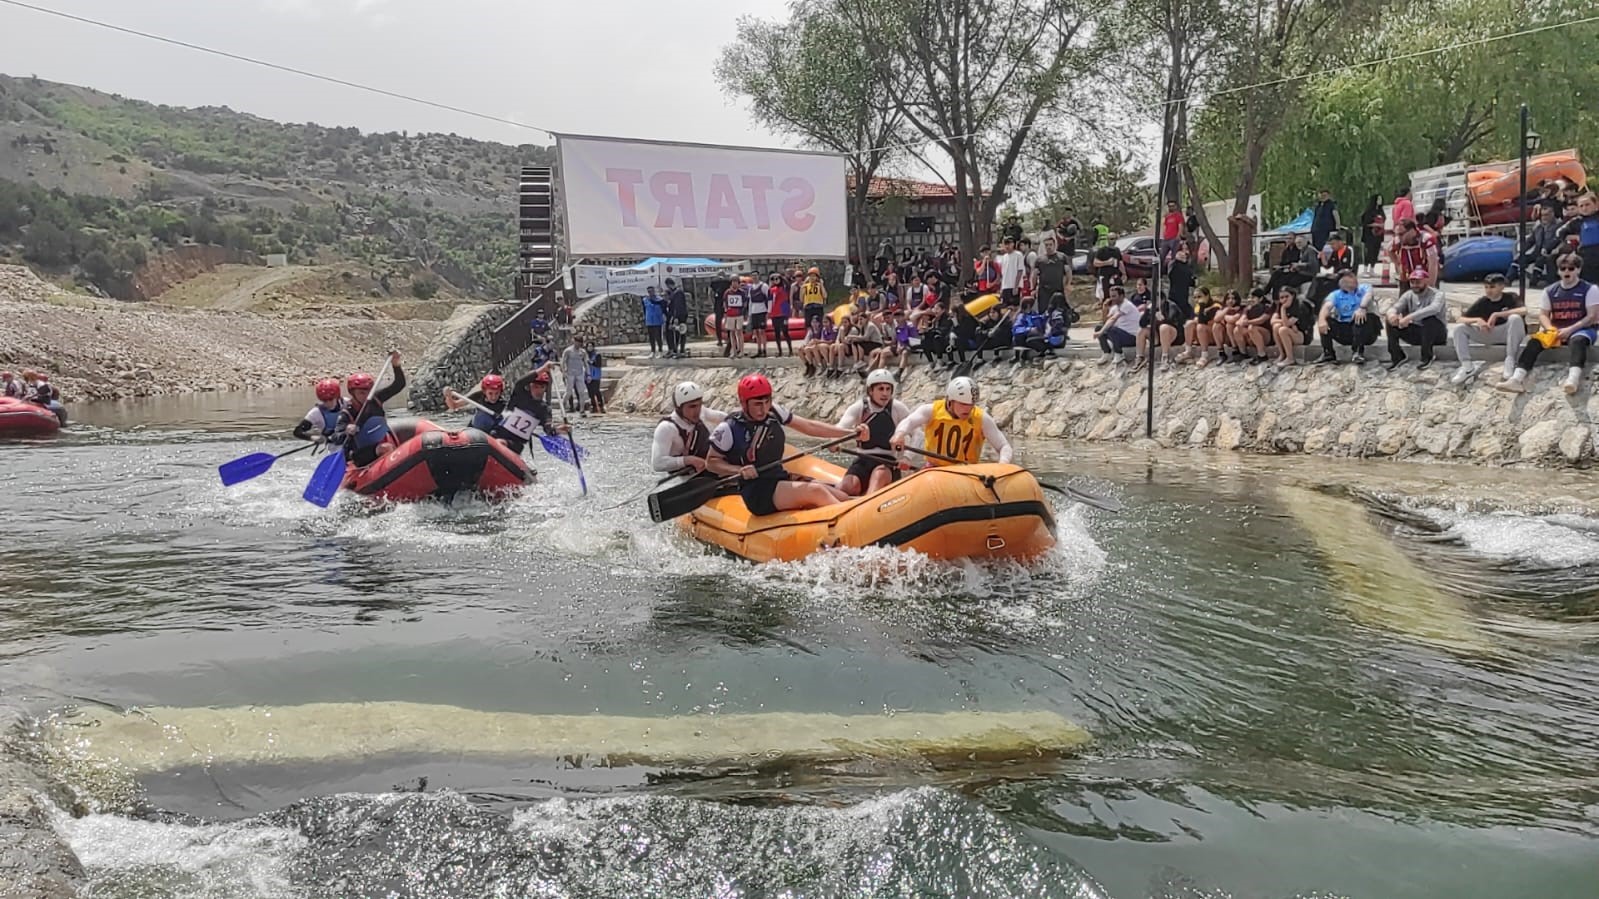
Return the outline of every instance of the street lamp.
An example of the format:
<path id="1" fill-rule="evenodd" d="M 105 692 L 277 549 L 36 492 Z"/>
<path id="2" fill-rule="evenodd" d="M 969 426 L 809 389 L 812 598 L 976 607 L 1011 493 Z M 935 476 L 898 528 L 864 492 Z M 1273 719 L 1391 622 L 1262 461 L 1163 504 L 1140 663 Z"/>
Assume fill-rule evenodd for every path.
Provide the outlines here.
<path id="1" fill-rule="evenodd" d="M 1541 136 L 1530 129 L 1530 113 L 1527 104 L 1520 104 L 1519 209 L 1517 232 L 1517 262 L 1518 284 L 1521 300 L 1525 303 L 1527 296 L 1526 255 L 1526 233 L 1528 178 L 1529 157 L 1538 151 L 1541 144 Z"/>

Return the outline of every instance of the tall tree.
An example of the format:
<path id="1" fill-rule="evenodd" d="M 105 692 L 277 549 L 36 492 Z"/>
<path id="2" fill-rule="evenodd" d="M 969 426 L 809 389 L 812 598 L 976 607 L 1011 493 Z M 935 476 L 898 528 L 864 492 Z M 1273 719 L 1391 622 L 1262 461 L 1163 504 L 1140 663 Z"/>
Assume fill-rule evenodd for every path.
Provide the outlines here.
<path id="1" fill-rule="evenodd" d="M 870 257 L 862 228 L 873 180 L 901 151 L 906 124 L 901 109 L 889 102 L 878 78 L 892 73 L 872 64 L 847 21 L 822 0 L 807 0 L 790 6 L 791 21 L 777 22 L 745 17 L 739 20 L 736 40 L 724 48 L 714 71 L 725 91 L 747 100 L 755 117 L 772 129 L 798 137 L 808 145 L 844 155 L 851 180 L 850 208 L 854 254 L 863 261 Z"/>
<path id="2" fill-rule="evenodd" d="M 853 41 L 872 50 L 867 57 L 890 100 L 925 139 L 939 150 L 952 176 L 962 253 L 970 259 L 980 243 L 989 241 L 996 212 L 1007 200 L 1012 176 L 1027 142 L 1047 140 L 1065 119 L 1065 102 L 1087 49 L 1088 0 L 828 0 L 855 31 Z"/>
<path id="3" fill-rule="evenodd" d="M 1348 49 L 1360 46 L 1390 0 L 1227 0 L 1232 14 L 1241 25 L 1217 51 L 1223 85 L 1210 93 L 1203 113 L 1228 124 L 1214 133 L 1214 139 L 1236 146 L 1235 164 L 1216 175 L 1219 181 L 1231 180 L 1230 190 L 1200 180 L 1190 154 L 1179 160 L 1179 168 L 1192 196 L 1229 195 L 1233 201 L 1232 215 L 1245 215 L 1250 197 L 1257 190 L 1265 157 L 1292 111 L 1301 102 L 1311 75 L 1349 57 Z M 1230 268 L 1230 253 L 1211 228 L 1206 216 L 1199 217 L 1217 263 L 1224 271 Z"/>

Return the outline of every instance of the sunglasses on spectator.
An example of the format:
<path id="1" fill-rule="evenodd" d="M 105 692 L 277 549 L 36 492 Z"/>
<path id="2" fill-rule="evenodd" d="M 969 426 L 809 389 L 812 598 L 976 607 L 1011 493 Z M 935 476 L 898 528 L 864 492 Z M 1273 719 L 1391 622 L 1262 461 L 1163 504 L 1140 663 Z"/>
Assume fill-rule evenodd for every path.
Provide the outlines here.
<path id="1" fill-rule="evenodd" d="M 1559 266 L 1557 271 L 1564 272 L 1573 272 L 1580 271 L 1580 267 L 1576 266 Z"/>

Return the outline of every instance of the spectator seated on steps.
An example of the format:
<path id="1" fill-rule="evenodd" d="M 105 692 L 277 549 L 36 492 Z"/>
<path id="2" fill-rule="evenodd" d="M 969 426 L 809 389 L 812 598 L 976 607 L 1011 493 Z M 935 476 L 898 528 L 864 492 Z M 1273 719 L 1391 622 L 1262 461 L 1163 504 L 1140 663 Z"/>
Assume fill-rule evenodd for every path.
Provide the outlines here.
<path id="1" fill-rule="evenodd" d="M 1409 361 L 1400 342 L 1420 347 L 1420 361 L 1418 368 L 1424 370 L 1430 367 L 1434 359 L 1434 347 L 1442 345 L 1447 341 L 1446 302 L 1442 291 L 1430 285 L 1428 272 L 1423 268 L 1411 272 L 1409 279 L 1410 289 L 1405 291 L 1385 317 L 1389 358 L 1387 370 L 1392 371 Z"/>
<path id="2" fill-rule="evenodd" d="M 1316 251 L 1309 246 L 1308 238 L 1303 235 L 1297 235 L 1292 246 L 1285 249 L 1279 265 L 1274 268 L 1266 286 L 1266 296 L 1275 297 L 1282 286 L 1299 287 L 1312 281 L 1320 267 L 1320 260 Z"/>
<path id="3" fill-rule="evenodd" d="M 1320 339 L 1322 353 L 1316 364 L 1338 364 L 1335 343 L 1350 346 L 1352 350 L 1352 361 L 1356 364 L 1365 364 L 1364 350 L 1376 337 L 1379 328 L 1378 319 L 1369 287 L 1359 283 L 1354 271 L 1345 270 L 1339 273 L 1338 287 L 1322 304 L 1315 327 Z"/>
<path id="4" fill-rule="evenodd" d="M 1546 288 L 1544 302 L 1538 313 L 1540 327 L 1526 342 L 1510 378 L 1496 385 L 1497 389 L 1512 393 L 1525 393 L 1528 374 L 1542 351 L 1560 346 L 1569 346 L 1570 358 L 1567 376 L 1561 387 L 1568 395 L 1576 393 L 1580 387 L 1588 349 L 1599 337 L 1599 287 L 1581 278 L 1583 258 L 1572 252 L 1557 259 L 1559 281 Z"/>
<path id="5" fill-rule="evenodd" d="M 1520 295 L 1505 290 L 1506 277 L 1494 273 L 1485 280 L 1483 295 L 1462 314 L 1451 332 L 1451 340 L 1460 364 L 1450 383 L 1456 385 L 1465 384 L 1479 373 L 1486 363 L 1472 360 L 1470 346 L 1474 343 L 1481 346 L 1504 346 L 1506 350 L 1504 365 L 1504 379 L 1510 378 L 1526 336 L 1525 309 Z"/>

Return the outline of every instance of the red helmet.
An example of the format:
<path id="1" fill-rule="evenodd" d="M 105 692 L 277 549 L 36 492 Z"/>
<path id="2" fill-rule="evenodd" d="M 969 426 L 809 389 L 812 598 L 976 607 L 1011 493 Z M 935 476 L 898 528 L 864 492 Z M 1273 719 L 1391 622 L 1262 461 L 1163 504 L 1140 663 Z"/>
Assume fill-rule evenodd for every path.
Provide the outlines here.
<path id="1" fill-rule="evenodd" d="M 741 404 L 757 398 L 769 398 L 773 392 L 771 383 L 763 374 L 753 373 L 743 377 L 738 383 L 737 394 Z"/>
<path id="2" fill-rule="evenodd" d="M 339 398 L 341 391 L 341 386 L 338 380 L 330 378 L 318 380 L 315 386 L 315 396 L 320 401 L 331 401 Z"/>
<path id="3" fill-rule="evenodd" d="M 375 381 L 372 375 L 364 372 L 357 372 L 348 376 L 346 380 L 346 386 L 351 390 L 370 390 L 374 385 Z"/>
<path id="4" fill-rule="evenodd" d="M 488 374 L 483 377 L 481 381 L 481 386 L 484 391 L 502 391 L 505 385 L 504 378 L 498 374 Z"/>
<path id="5" fill-rule="evenodd" d="M 549 384 L 552 380 L 551 376 L 548 371 L 541 371 L 534 376 L 534 383 L 543 384 Z"/>

